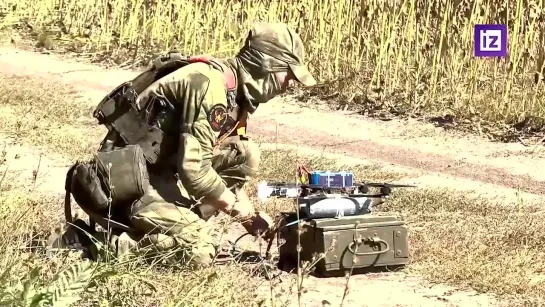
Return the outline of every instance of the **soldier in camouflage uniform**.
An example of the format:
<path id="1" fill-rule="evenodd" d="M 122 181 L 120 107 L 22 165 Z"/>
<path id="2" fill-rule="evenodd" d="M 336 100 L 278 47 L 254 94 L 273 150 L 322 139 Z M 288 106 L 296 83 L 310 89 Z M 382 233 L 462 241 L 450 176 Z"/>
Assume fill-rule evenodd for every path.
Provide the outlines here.
<path id="1" fill-rule="evenodd" d="M 196 199 L 228 214 L 240 221 L 247 231 L 255 235 L 266 232 L 272 224 L 271 218 L 263 212 L 257 212 L 242 189 L 243 185 L 257 173 L 260 160 L 259 147 L 245 136 L 231 136 L 223 140 L 219 147 L 215 146 L 224 123 L 219 115 L 229 112 L 222 72 L 205 63 L 192 63 L 158 80 L 141 93 L 138 99 L 146 100 L 156 96 L 166 100 L 181 110 L 179 144 L 177 154 L 172 163 L 177 174 L 164 169 L 157 171 L 150 170 L 151 187 L 145 195 L 131 206 L 128 216 L 132 227 L 145 235 L 137 237 L 124 233 L 114 238 L 112 243 L 120 254 L 150 246 L 160 251 L 182 247 L 184 257 L 190 257 L 195 263 L 209 264 L 216 253 L 206 222 L 185 205 Z M 236 78 L 236 101 L 241 111 L 238 121 L 255 112 L 259 105 L 286 91 L 290 80 L 295 80 L 306 86 L 313 86 L 316 82 L 303 62 L 303 45 L 299 35 L 285 25 L 278 23 L 261 23 L 252 28 L 243 47 L 235 58 L 220 61 L 224 69 L 232 69 Z M 202 99 L 201 109 L 196 107 Z"/>

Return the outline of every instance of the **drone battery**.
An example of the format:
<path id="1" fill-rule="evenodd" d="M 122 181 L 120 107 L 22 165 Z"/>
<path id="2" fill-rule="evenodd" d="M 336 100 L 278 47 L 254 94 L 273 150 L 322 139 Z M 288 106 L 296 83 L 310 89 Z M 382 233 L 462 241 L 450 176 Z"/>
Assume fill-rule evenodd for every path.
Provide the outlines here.
<path id="1" fill-rule="evenodd" d="M 310 184 L 323 186 L 335 188 L 339 188 L 352 187 L 353 185 L 353 173 L 344 171 L 340 172 L 318 171 L 313 171 L 310 176 Z"/>
<path id="2" fill-rule="evenodd" d="M 279 268 L 289 270 L 296 267 L 299 258 L 300 262 L 314 262 L 317 273 L 324 276 L 341 274 L 353 268 L 355 273 L 361 270 L 368 270 L 372 268 L 392 268 L 406 265 L 409 261 L 409 248 L 408 231 L 404 221 L 398 220 L 396 216 L 388 215 L 380 215 L 364 214 L 366 215 L 347 216 L 336 218 L 313 219 L 301 222 L 301 231 L 298 230 L 297 218 L 290 215 L 286 216 L 284 225 L 278 233 L 279 243 Z M 301 246 L 299 257 L 297 253 L 299 241 Z"/>

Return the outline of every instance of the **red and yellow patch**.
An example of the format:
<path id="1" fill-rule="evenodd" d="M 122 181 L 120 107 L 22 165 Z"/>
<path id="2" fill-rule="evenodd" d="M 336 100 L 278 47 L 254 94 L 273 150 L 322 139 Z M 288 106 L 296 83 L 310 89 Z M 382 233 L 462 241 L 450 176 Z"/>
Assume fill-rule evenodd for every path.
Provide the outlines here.
<path id="1" fill-rule="evenodd" d="M 228 113 L 227 115 L 227 110 L 225 106 L 221 104 L 217 104 L 213 106 L 212 107 L 207 114 L 207 118 L 210 125 L 213 130 L 217 132 L 220 132 L 226 123 L 227 121 Z"/>

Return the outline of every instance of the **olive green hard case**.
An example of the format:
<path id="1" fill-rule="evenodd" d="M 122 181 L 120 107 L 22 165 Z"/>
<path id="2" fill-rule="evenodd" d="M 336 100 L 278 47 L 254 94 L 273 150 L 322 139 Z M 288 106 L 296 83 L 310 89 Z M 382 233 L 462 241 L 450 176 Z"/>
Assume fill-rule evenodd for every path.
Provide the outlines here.
<path id="1" fill-rule="evenodd" d="M 316 272 L 323 275 L 350 270 L 354 263 L 353 269 L 367 269 L 381 267 L 395 267 L 407 265 L 409 258 L 409 252 L 408 231 L 404 221 L 399 220 L 396 216 L 386 215 L 368 215 L 346 216 L 335 218 L 326 218 L 307 221 L 301 223 L 301 236 L 300 240 L 301 246 L 300 261 L 314 261 L 322 257 L 316 264 Z M 297 220 L 292 215 L 284 219 L 284 226 L 278 231 L 279 251 L 279 264 L 280 268 L 292 267 L 297 264 L 298 224 L 289 223 Z"/>

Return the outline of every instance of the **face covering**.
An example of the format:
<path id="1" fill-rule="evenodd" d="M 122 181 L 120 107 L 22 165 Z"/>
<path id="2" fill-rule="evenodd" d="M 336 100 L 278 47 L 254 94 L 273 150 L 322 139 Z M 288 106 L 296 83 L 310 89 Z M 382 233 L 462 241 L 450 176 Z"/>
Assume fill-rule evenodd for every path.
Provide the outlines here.
<path id="1" fill-rule="evenodd" d="M 247 110 L 250 114 L 254 113 L 258 105 L 267 102 L 276 96 L 286 91 L 279 82 L 275 75 L 275 72 L 282 72 L 290 70 L 288 64 L 264 53 L 245 46 L 234 59 L 232 59 L 228 62 L 236 69 L 239 81 L 239 94 L 237 98 L 237 103 Z"/>
<path id="2" fill-rule="evenodd" d="M 244 83 L 243 92 L 244 96 L 252 106 L 252 114 L 259 104 L 265 103 L 272 99 L 278 95 L 284 92 L 275 75 L 273 72 L 271 72 L 258 79 L 256 78 L 247 78 Z"/>

